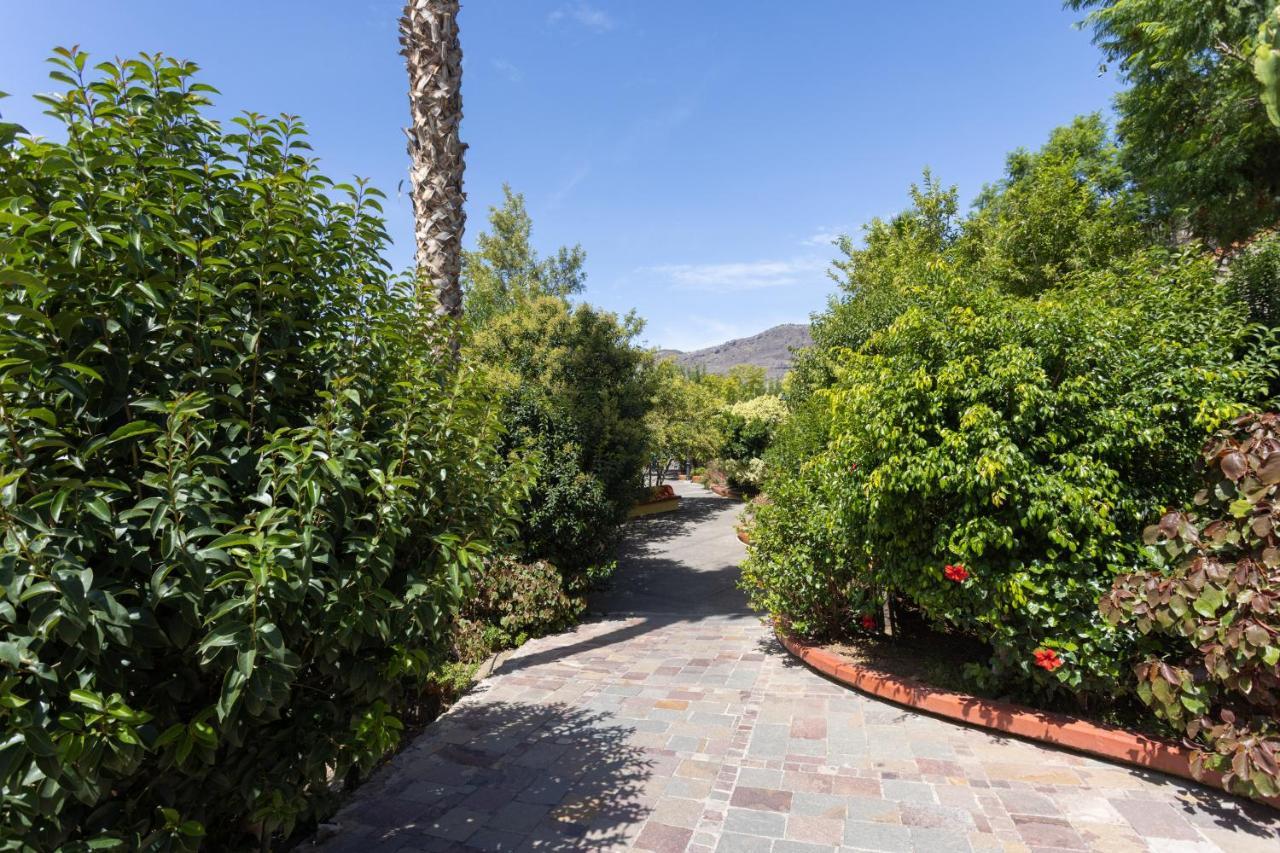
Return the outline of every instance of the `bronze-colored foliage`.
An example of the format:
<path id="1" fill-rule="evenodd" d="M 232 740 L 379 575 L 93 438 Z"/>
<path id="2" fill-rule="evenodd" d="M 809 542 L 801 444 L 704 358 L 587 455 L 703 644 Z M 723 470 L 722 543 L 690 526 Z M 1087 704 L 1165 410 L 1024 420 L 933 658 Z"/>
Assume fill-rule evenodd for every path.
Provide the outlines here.
<path id="1" fill-rule="evenodd" d="M 1159 717 L 1173 725 L 1199 748 L 1197 769 L 1223 772 L 1227 786 L 1246 794 L 1273 796 L 1280 792 L 1280 608 L 1280 415 L 1270 413 L 1242 416 L 1205 443 L 1201 460 L 1207 485 L 1194 498 L 1199 512 L 1170 511 L 1144 532 L 1144 541 L 1172 564 L 1167 571 L 1129 574 L 1117 579 L 1112 590 L 1101 602 L 1101 611 L 1112 623 L 1132 623 L 1142 634 L 1177 640 L 1171 651 L 1167 641 L 1136 667 L 1139 695 Z"/>

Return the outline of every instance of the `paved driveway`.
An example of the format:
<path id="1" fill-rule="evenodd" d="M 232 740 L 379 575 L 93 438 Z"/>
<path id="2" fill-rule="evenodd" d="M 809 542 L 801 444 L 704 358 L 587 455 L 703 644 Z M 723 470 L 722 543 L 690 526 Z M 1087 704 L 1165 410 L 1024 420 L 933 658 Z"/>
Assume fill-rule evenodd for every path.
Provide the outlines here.
<path id="1" fill-rule="evenodd" d="M 632 523 L 614 588 L 591 602 L 599 617 L 572 632 L 528 643 L 361 788 L 336 819 L 342 830 L 322 847 L 325 851 L 638 850 L 815 853 L 839 851 L 1097 850 L 1104 851 L 1280 851 L 1280 815 L 1191 784 L 944 722 L 851 692 L 806 670 L 781 650 L 733 586 L 744 551 L 732 527 L 741 505 L 681 482 L 681 510 Z"/>

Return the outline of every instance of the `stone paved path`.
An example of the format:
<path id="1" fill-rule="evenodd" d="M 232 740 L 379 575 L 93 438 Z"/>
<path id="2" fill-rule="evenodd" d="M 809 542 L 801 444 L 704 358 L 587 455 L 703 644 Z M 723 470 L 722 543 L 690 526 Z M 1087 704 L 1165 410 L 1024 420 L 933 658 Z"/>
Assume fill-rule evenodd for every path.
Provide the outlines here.
<path id="1" fill-rule="evenodd" d="M 936 720 L 851 692 L 798 666 L 749 612 L 733 581 L 743 552 L 732 527 L 740 506 L 688 484 L 676 485 L 686 499 L 679 513 L 639 520 L 629 535 L 615 588 L 592 603 L 605 616 L 566 634 L 530 642 L 361 788 L 336 819 L 343 828 L 322 847 L 326 852 L 612 850 L 831 853 L 835 851 L 1097 850 L 1102 851 L 1280 851 L 1280 814 L 1187 783 Z"/>

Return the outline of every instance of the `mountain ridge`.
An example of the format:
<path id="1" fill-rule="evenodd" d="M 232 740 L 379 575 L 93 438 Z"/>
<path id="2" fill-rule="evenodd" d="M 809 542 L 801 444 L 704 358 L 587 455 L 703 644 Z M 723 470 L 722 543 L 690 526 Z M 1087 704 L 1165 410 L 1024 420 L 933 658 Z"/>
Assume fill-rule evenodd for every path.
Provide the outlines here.
<path id="1" fill-rule="evenodd" d="M 793 350 L 811 346 L 812 340 L 808 324 L 792 324 L 776 325 L 749 337 L 733 339 L 717 345 L 687 352 L 673 349 L 658 349 L 654 356 L 659 360 L 671 358 L 682 368 L 701 368 L 710 373 L 724 374 L 737 365 L 751 365 L 765 368 L 767 376 L 772 379 L 781 378 L 791 366 L 794 360 Z"/>

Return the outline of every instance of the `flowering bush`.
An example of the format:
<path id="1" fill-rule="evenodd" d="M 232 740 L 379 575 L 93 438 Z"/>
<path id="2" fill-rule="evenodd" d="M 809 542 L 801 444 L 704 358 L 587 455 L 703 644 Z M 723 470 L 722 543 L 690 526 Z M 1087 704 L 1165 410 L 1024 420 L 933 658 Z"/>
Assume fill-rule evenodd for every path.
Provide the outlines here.
<path id="1" fill-rule="evenodd" d="M 1123 680 L 1131 636 L 1098 618 L 1097 603 L 1117 575 L 1141 559 L 1134 534 L 1169 501 L 1191 493 L 1190 462 L 1206 431 L 1266 392 L 1266 353 L 1249 349 L 1252 330 L 1208 260 L 1150 252 L 1075 280 L 1070 288 L 1032 298 L 1007 294 L 955 274 L 941 263 L 919 284 L 918 303 L 859 349 L 831 359 L 838 378 L 810 410 L 826 412 L 817 448 L 765 479 L 772 504 L 758 508 L 744 582 L 755 603 L 801 633 L 837 634 L 888 598 L 901 600 L 943 629 L 971 635 L 993 649 L 988 667 L 972 672 L 989 686 L 1061 704 L 1112 697 Z"/>
<path id="2" fill-rule="evenodd" d="M 1035 665 L 1049 672 L 1052 672 L 1061 667 L 1064 662 L 1056 650 L 1052 649 L 1037 649 L 1034 653 Z"/>
<path id="3" fill-rule="evenodd" d="M 673 487 L 667 483 L 662 485 L 650 487 L 645 490 L 641 503 L 650 503 L 659 502 L 672 499 L 676 497 Z"/>
<path id="4" fill-rule="evenodd" d="M 1143 534 L 1160 567 L 1158 571 L 1122 575 L 1100 605 L 1110 622 L 1134 627 L 1154 641 L 1146 644 L 1147 657 L 1136 667 L 1138 694 L 1159 718 L 1204 747 L 1195 768 L 1224 772 L 1228 785 L 1244 793 L 1268 796 L 1280 794 L 1280 529 L 1280 414 L 1244 416 L 1213 436 L 1203 448 L 1199 466 L 1205 473 L 1206 487 L 1195 496 L 1198 514 L 1171 510 Z"/>

